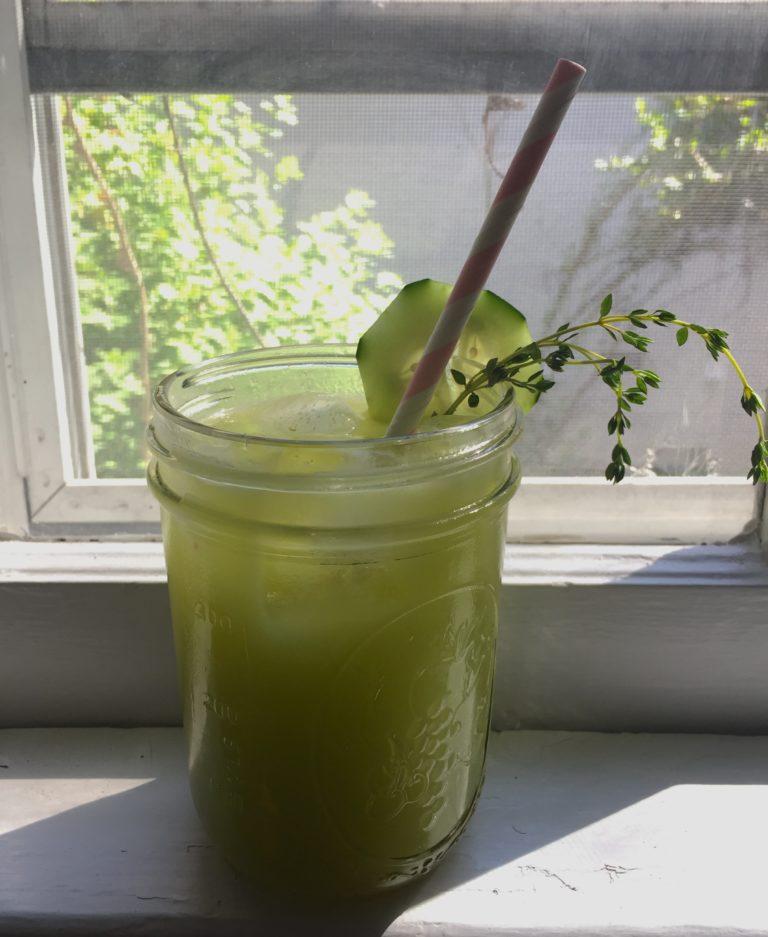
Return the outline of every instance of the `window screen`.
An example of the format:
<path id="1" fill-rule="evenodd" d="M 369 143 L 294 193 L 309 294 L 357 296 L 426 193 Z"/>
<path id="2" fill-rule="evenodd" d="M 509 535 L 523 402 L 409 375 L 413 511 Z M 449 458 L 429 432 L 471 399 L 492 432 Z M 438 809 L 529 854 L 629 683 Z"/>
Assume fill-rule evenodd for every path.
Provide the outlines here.
<path id="1" fill-rule="evenodd" d="M 69 91 L 55 95 L 63 139 L 67 237 L 72 238 L 74 315 L 82 325 L 96 475 L 103 477 L 138 476 L 143 470 L 147 389 L 164 373 L 186 363 L 258 343 L 354 341 L 405 282 L 427 276 L 450 281 L 455 276 L 538 98 L 531 88 L 563 47 L 499 55 L 492 32 L 477 31 L 462 52 L 438 27 L 450 4 L 408 4 L 438 28 L 420 86 L 418 62 L 409 58 L 410 92 L 373 57 L 370 71 L 354 50 L 355 30 L 344 35 L 345 70 L 314 53 L 307 37 L 287 70 L 301 76 L 304 62 L 308 88 L 288 89 L 279 66 L 261 92 L 227 87 L 218 94 L 136 90 L 136 55 L 125 70 L 124 89 Z M 659 307 L 733 332 L 733 345 L 757 386 L 765 383 L 768 203 L 768 98 L 755 89 L 746 52 L 732 70 L 733 87 L 722 87 L 733 30 L 721 32 L 707 83 L 692 45 L 716 40 L 696 30 L 698 3 L 674 14 L 677 40 L 662 36 L 658 44 L 666 58 L 631 57 L 623 73 L 619 57 L 641 3 L 583 6 L 610 39 L 614 53 L 589 66 L 598 79 L 575 101 L 488 286 L 525 312 L 536 335 L 592 311 L 609 290 L 620 308 Z M 741 475 L 747 467 L 754 427 L 738 408 L 739 387 L 732 374 L 693 342 L 678 350 L 672 333 L 657 332 L 649 363 L 664 379 L 626 438 L 638 473 L 661 475 Z M 529 416 L 521 446 L 528 475 L 597 475 L 606 463 L 611 395 L 594 377 L 573 369 Z M 209 82 L 232 85 L 252 64 L 240 48 L 226 58 L 226 43 L 239 43 L 234 30 L 195 50 Z M 157 80 L 184 85 L 185 56 L 172 50 Z M 68 58 L 84 75 L 103 52 L 92 47 Z M 130 44 L 119 32 L 103 41 L 110 47 Z M 159 40 L 148 27 L 143 41 L 157 53 Z M 244 4 L 216 4 L 236 16 Z M 66 72 L 53 68 L 47 90 Z M 611 346 L 606 336 L 595 339 L 598 351 Z M 185 21 L 185 41 L 199 34 Z M 285 32 L 286 56 L 296 42 Z M 729 4 L 719 4 L 728 27 Z M 360 49 L 373 39 L 360 32 Z M 108 81 L 120 83 L 120 67 Z"/>

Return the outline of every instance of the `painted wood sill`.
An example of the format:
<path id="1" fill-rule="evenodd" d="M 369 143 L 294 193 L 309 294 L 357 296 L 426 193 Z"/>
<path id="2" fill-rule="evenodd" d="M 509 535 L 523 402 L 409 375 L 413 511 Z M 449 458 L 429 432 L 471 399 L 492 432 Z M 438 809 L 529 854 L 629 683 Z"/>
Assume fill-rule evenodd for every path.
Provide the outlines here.
<path id="1" fill-rule="evenodd" d="M 695 735 L 619 735 L 553 732 L 509 732 L 492 735 L 487 785 L 469 829 L 432 878 L 422 885 L 358 907 L 306 914 L 270 906 L 249 894 L 219 858 L 200 829 L 187 792 L 181 731 L 176 729 L 41 729 L 0 731 L 0 935 L 192 935 L 268 937 L 417 937 L 571 937 L 704 937 L 765 937 L 768 933 L 764 894 L 765 843 L 768 839 L 768 738 Z"/>
<path id="2" fill-rule="evenodd" d="M 495 728 L 750 733 L 768 733 L 768 566 L 755 546 L 616 546 L 508 544 L 504 564 L 494 714 Z M 0 727 L 179 725 L 180 715 L 162 549 L 160 543 L 5 543 L 0 547 Z"/>
<path id="3" fill-rule="evenodd" d="M 615 585 L 686 585 L 768 587 L 768 563 L 755 542 L 718 545 L 531 544 L 508 542 L 505 549 L 503 583 L 512 586 Z M 0 541 L 0 583 L 164 583 L 166 578 L 162 544 L 156 541 L 13 541 Z"/>

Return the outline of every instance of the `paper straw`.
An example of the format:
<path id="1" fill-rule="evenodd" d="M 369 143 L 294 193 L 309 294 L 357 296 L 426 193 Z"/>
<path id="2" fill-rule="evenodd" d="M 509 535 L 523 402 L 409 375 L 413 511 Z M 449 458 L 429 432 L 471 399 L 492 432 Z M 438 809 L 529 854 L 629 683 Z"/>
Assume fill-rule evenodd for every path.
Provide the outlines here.
<path id="1" fill-rule="evenodd" d="M 585 74 L 585 69 L 576 63 L 561 59 L 557 63 L 459 276 L 426 346 L 423 354 L 387 430 L 387 436 L 407 435 L 415 430 L 454 351 L 462 331 L 483 288 L 560 126 Z"/>

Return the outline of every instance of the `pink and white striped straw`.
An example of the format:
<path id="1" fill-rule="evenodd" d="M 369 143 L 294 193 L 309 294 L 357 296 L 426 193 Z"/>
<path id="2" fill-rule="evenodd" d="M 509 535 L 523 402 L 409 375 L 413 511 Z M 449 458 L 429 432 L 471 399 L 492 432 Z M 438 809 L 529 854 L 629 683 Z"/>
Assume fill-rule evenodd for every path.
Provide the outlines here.
<path id="1" fill-rule="evenodd" d="M 415 430 L 454 351 L 462 331 L 487 280 L 586 71 L 581 65 L 561 58 L 557 63 L 465 263 L 387 430 L 387 436 L 407 435 Z"/>

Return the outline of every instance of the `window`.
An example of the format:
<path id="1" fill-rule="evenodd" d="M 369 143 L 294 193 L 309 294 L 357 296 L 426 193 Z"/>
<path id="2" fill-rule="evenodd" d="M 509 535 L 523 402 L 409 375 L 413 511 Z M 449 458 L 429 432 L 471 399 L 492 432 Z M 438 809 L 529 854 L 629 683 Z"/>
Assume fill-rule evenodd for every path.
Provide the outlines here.
<path id="1" fill-rule="evenodd" d="M 520 135 L 555 54 L 570 54 L 591 68 L 586 89 L 576 101 L 491 282 L 541 329 L 572 318 L 611 290 L 622 304 L 667 307 L 733 331 L 740 356 L 755 381 L 767 382 L 764 249 L 768 232 L 768 91 L 758 58 L 768 31 L 763 5 L 638 2 L 408 2 L 386 5 L 320 3 L 79 2 L 27 1 L 2 7 L 0 25 L 6 68 L 0 98 L 4 128 L 0 177 L 0 252 L 7 393 L 0 428 L 13 442 L 0 459 L 5 529 L 40 536 L 154 536 L 158 515 L 141 477 L 148 386 L 180 363 L 263 341 L 354 340 L 403 283 L 425 275 L 451 280 Z M 631 430 L 636 476 L 615 489 L 603 481 L 610 403 L 599 383 L 571 376 L 528 421 L 521 448 L 527 480 L 509 515 L 511 539 L 611 542 L 723 542 L 756 530 L 763 495 L 745 480 L 753 428 L 738 412 L 738 387 L 699 349 L 666 345 L 653 358 L 666 383 Z"/>

